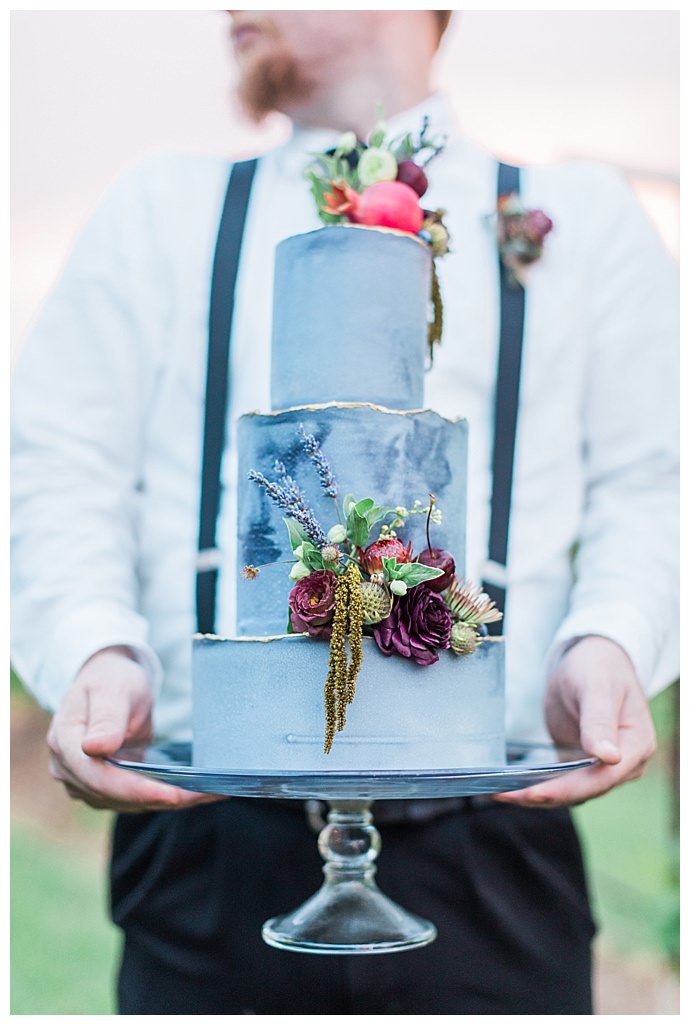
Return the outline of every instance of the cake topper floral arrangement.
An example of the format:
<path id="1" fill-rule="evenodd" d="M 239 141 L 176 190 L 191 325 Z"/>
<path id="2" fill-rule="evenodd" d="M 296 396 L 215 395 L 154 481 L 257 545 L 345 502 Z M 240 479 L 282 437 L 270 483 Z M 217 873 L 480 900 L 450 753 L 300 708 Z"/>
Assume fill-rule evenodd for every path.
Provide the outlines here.
<path id="1" fill-rule="evenodd" d="M 443 309 L 434 258 L 445 256 L 449 249 L 449 234 L 443 222 L 444 211 L 425 209 L 421 202 L 429 186 L 425 168 L 444 148 L 445 139 L 429 137 L 429 118 L 425 117 L 420 131 L 415 138 L 410 132 L 388 140 L 385 125 L 381 120 L 365 145 L 351 132 L 345 133 L 331 152 L 316 154 L 306 171 L 320 219 L 327 225 L 352 224 L 369 227 L 393 229 L 415 235 L 429 246 L 432 254 L 432 298 L 434 314 L 428 332 L 429 353 L 432 359 L 434 345 L 440 342 L 443 328 Z"/>
<path id="2" fill-rule="evenodd" d="M 500 620 L 502 615 L 482 590 L 456 577 L 453 554 L 431 544 L 431 525 L 442 522 L 433 494 L 425 507 L 418 498 L 410 508 L 379 506 L 373 498 L 357 499 L 349 493 L 339 500 L 340 488 L 317 438 L 299 425 L 298 434 L 301 450 L 317 474 L 323 493 L 334 501 L 334 522 L 327 530 L 317 521 L 303 491 L 278 459 L 273 466 L 273 481 L 252 468 L 248 478 L 258 484 L 283 513 L 293 555 L 290 577 L 295 582 L 289 595 L 289 631 L 330 641 L 329 667 L 325 685 L 325 753 L 330 752 L 335 735 L 345 727 L 347 706 L 354 698 L 357 675 L 362 662 L 362 635 L 372 635 L 382 655 L 406 657 L 422 667 L 438 662 L 438 651 L 448 649 L 459 656 L 473 654 L 486 632 L 486 624 Z M 417 554 L 397 535 L 410 517 L 425 514 L 427 547 Z M 253 580 L 261 569 L 249 564 L 243 571 L 244 579 Z"/>

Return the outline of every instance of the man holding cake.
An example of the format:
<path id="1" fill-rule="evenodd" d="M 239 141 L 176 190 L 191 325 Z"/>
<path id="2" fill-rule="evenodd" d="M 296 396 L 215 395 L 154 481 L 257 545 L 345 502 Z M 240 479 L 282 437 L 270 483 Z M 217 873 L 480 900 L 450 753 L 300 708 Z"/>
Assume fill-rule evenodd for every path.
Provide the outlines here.
<path id="1" fill-rule="evenodd" d="M 450 11 L 286 12 L 230 12 L 243 103 L 255 118 L 279 109 L 295 122 L 292 140 L 260 160 L 246 184 L 231 318 L 229 429 L 220 475 L 223 494 L 212 543 L 197 554 L 205 385 L 209 291 L 229 169 L 222 161 L 165 157 L 150 160 L 123 180 L 88 226 L 19 363 L 15 396 L 15 666 L 28 685 L 55 714 L 48 739 L 53 774 L 74 798 L 119 811 L 113 862 L 113 915 L 127 936 L 119 988 L 121 1013 L 591 1013 L 589 946 L 593 931 L 578 846 L 567 809 L 640 775 L 656 744 L 647 699 L 677 675 L 676 648 L 676 305 L 673 267 L 624 184 L 608 169 L 590 165 L 525 169 L 516 187 L 497 191 L 497 163 L 460 134 L 443 98 L 430 93 L 430 68 Z M 441 229 L 450 235 L 450 251 L 436 262 L 445 328 L 423 380 L 423 408 L 468 423 L 466 576 L 505 591 L 507 734 L 513 740 L 555 740 L 581 748 L 598 763 L 541 785 L 476 803 L 396 802 L 384 832 L 383 889 L 438 924 L 440 938 L 428 948 L 395 958 L 295 958 L 263 946 L 257 929 L 267 914 L 299 903 L 319 882 L 313 832 L 298 802 L 220 801 L 153 782 L 103 761 L 126 743 L 149 737 L 190 738 L 190 638 L 195 631 L 194 577 L 213 569 L 213 631 L 231 637 L 246 615 L 233 587 L 244 549 L 236 537 L 243 451 L 233 425 L 251 409 L 271 410 L 271 325 L 272 255 L 281 241 L 319 228 L 319 211 L 371 225 L 361 195 L 386 181 L 422 195 L 423 215 L 401 229 L 443 249 Z M 302 605 L 290 604 L 292 631 L 324 629 L 313 611 L 325 595 L 300 582 L 314 572 L 322 585 L 342 554 L 341 594 L 362 570 L 390 603 L 370 623 L 377 648 L 429 663 L 450 640 L 471 592 L 456 593 L 447 616 L 437 596 L 413 613 L 410 595 L 446 570 L 423 573 L 393 534 L 360 546 L 359 569 L 345 568 L 345 530 L 375 522 L 372 505 L 344 502 L 342 528 L 315 542 L 312 522 L 290 535 Z M 495 411 L 500 404 L 503 315 L 519 296 L 522 303 L 520 398 L 509 509 L 510 545 L 504 566 L 494 553 Z M 336 392 L 340 354 L 325 336 L 323 351 L 300 363 L 314 399 L 327 403 Z M 391 380 L 398 361 L 367 342 L 361 350 L 361 396 L 388 423 L 367 388 Z M 411 460 L 436 489 L 453 488 L 465 470 L 427 444 Z M 314 204 L 303 170 L 314 152 L 340 170 Z M 377 103 L 386 113 L 386 138 L 410 139 L 410 167 L 391 169 L 377 120 Z M 294 481 L 276 451 L 277 483 L 252 468 L 259 485 L 289 507 Z M 327 481 L 317 438 L 298 416 L 289 428 Z M 422 186 L 414 157 L 425 147 L 435 155 Z M 442 512 L 449 527 L 465 513 L 453 496 Z M 428 629 L 412 631 L 429 606 L 435 618 L 432 645 Z M 407 617 L 403 640 L 389 623 L 404 604 Z M 357 434 L 383 445 L 384 427 L 368 426 Z M 356 181 L 335 156 L 360 160 Z"/>

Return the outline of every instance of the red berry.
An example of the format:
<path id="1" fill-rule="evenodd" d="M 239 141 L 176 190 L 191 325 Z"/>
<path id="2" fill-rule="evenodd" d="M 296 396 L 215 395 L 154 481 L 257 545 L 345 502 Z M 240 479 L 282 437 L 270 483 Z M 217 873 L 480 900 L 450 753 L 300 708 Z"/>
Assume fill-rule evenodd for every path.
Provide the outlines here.
<path id="1" fill-rule="evenodd" d="M 455 573 L 455 564 L 454 559 L 450 552 L 442 549 L 424 549 L 417 558 L 418 562 L 424 565 L 438 569 L 443 570 L 443 575 L 435 578 L 431 580 L 425 581 L 425 585 L 433 591 L 439 593 L 447 589 Z"/>
<path id="2" fill-rule="evenodd" d="M 398 166 L 397 180 L 410 186 L 420 198 L 425 194 L 428 188 L 428 180 L 424 170 L 411 160 L 403 160 Z"/>
<path id="3" fill-rule="evenodd" d="M 356 223 L 371 226 L 388 227 L 415 234 L 420 230 L 423 220 L 423 213 L 418 201 L 418 194 L 408 185 L 398 181 L 384 181 L 370 186 L 362 192 L 356 209 L 351 216 Z"/>

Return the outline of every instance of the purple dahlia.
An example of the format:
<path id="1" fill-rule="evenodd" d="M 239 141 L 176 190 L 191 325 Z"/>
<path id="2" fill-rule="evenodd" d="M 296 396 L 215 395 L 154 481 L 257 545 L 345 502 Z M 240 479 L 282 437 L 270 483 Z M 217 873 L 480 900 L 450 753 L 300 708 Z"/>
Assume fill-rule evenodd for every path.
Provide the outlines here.
<path id="1" fill-rule="evenodd" d="M 329 570 L 319 570 L 309 574 L 298 581 L 292 589 L 289 596 L 290 619 L 294 633 L 307 633 L 311 636 L 329 638 L 331 634 L 331 625 L 334 613 L 337 576 Z"/>
<path id="2" fill-rule="evenodd" d="M 432 591 L 424 584 L 418 584 L 396 600 L 390 615 L 372 628 L 377 645 L 384 655 L 389 656 L 395 653 L 414 660 L 418 665 L 429 665 L 438 661 L 437 648 L 449 649 L 453 621 L 450 613 L 441 595 Z"/>

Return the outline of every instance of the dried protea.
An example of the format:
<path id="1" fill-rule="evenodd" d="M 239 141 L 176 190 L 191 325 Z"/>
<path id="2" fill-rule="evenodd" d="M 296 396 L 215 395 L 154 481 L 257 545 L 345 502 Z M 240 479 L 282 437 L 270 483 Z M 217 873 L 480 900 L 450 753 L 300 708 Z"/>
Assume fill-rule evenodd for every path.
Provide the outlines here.
<path id="1" fill-rule="evenodd" d="M 475 627 L 470 624 L 460 621 L 453 624 L 451 631 L 450 645 L 453 652 L 457 655 L 468 655 L 473 654 L 480 640 Z"/>
<path id="2" fill-rule="evenodd" d="M 388 617 L 392 607 L 392 598 L 385 588 L 376 583 L 367 581 L 360 584 L 360 590 L 362 597 L 363 621 L 364 625 L 373 625 Z"/>
<path id="3" fill-rule="evenodd" d="M 399 539 L 388 536 L 371 544 L 364 550 L 358 548 L 360 562 L 363 572 L 368 574 L 381 573 L 383 570 L 382 557 L 394 558 L 399 563 L 410 563 L 412 559 L 412 546 L 411 542 L 406 546 Z"/>
<path id="4" fill-rule="evenodd" d="M 502 619 L 502 615 L 488 595 L 482 592 L 481 588 L 466 581 L 460 581 L 454 578 L 443 596 L 454 620 L 476 627 L 493 622 L 497 622 Z"/>

